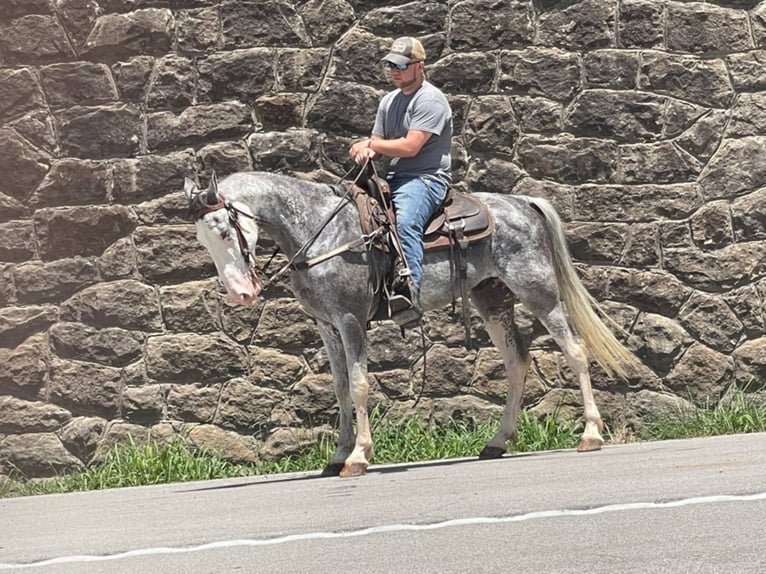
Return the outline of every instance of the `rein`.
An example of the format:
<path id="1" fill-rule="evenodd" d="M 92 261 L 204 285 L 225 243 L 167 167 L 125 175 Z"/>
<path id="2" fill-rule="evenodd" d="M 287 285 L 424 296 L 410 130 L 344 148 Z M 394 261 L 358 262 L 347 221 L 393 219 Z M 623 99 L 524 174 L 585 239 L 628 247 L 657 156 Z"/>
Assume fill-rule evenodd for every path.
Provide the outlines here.
<path id="1" fill-rule="evenodd" d="M 347 189 L 332 212 L 312 235 L 281 268 L 263 282 L 256 271 L 254 257 L 248 245 L 239 221 L 239 215 L 259 222 L 257 217 L 239 209 L 217 192 L 217 179 L 214 173 L 211 178 L 210 186 L 205 194 L 206 201 L 196 198 L 190 207 L 190 212 L 194 221 L 201 219 L 206 214 L 223 209 L 226 210 L 230 225 L 235 230 L 239 247 L 248 269 L 250 277 L 254 284 L 260 286 L 262 291 L 277 281 L 290 270 L 304 270 L 346 251 L 362 246 L 369 248 L 375 239 L 385 231 L 380 229 L 368 234 L 362 234 L 358 239 L 346 243 L 330 251 L 314 257 L 302 260 L 297 260 L 316 240 L 328 225 L 349 201 L 350 195 L 353 191 L 353 185 Z M 266 264 L 261 268 L 260 273 L 264 274 L 274 258 L 281 251 L 277 247 Z M 335 185 L 339 185 L 356 167 L 352 167 L 338 181 Z M 352 183 L 355 184 L 365 170 L 361 170 Z M 197 196 L 203 196 L 202 191 Z"/>

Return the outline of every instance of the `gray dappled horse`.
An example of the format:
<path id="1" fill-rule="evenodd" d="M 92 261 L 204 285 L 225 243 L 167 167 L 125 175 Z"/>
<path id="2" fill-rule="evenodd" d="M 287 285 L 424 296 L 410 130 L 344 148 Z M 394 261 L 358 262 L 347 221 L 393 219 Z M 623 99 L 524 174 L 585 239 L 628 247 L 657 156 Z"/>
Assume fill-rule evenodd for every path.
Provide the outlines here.
<path id="1" fill-rule="evenodd" d="M 184 189 L 196 224 L 197 238 L 208 249 L 231 300 L 246 306 L 256 301 L 264 284 L 252 265 L 259 229 L 263 229 L 288 258 L 311 258 L 327 254 L 332 255 L 313 266 L 295 266 L 290 275 L 292 292 L 305 309 L 314 318 L 328 355 L 341 415 L 337 447 L 323 474 L 347 476 L 362 475 L 373 457 L 373 443 L 369 426 L 366 327 L 376 305 L 376 295 L 370 281 L 389 263 L 380 250 L 361 247 L 347 250 L 338 247 L 361 244 L 360 218 L 353 201 L 338 196 L 332 187 L 272 173 L 234 173 L 206 190 L 200 190 L 187 178 Z M 585 428 L 577 450 L 588 451 L 601 449 L 603 424 L 593 396 L 585 346 L 607 373 L 625 377 L 636 360 L 615 338 L 593 310 L 599 308 L 574 273 L 561 222 L 552 205 L 543 199 L 512 195 L 476 193 L 494 215 L 495 231 L 491 236 L 469 247 L 467 281 L 472 303 L 485 322 L 488 334 L 504 360 L 510 389 L 499 429 L 480 454 L 484 458 L 501 457 L 506 451 L 506 440 L 514 440 L 530 356 L 514 321 L 514 304 L 517 298 L 540 321 L 560 347 L 579 384 L 584 405 Z M 426 251 L 421 299 L 424 309 L 440 308 L 453 300 L 449 251 Z M 357 431 L 354 435 L 353 409 L 356 413 Z"/>

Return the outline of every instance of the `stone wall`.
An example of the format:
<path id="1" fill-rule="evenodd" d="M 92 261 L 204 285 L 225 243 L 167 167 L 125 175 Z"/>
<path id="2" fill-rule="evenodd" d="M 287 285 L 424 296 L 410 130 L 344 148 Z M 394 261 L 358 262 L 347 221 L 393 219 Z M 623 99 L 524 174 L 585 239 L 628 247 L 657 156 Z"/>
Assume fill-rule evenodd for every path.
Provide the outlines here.
<path id="1" fill-rule="evenodd" d="M 545 196 L 554 202 L 566 223 L 574 257 L 585 284 L 624 328 L 646 369 L 627 382 L 615 381 L 593 368 L 597 398 L 612 429 L 632 427 L 689 399 L 716 401 L 731 388 L 762 384 L 766 373 L 766 1 L 697 2 L 652 0 L 475 0 L 392 2 L 365 0 L 3 0 L 0 27 L 0 474 L 15 468 L 32 477 L 79 468 L 103 456 L 104 447 L 130 435 L 182 436 L 245 461 L 296 451 L 332 426 L 336 412 L 327 363 L 316 329 L 282 285 L 252 310 L 228 307 L 215 284 L 213 263 L 194 238 L 181 191 L 183 176 L 257 169 L 333 182 L 351 166 L 346 154 L 348 142 L 369 132 L 378 99 L 389 86 L 379 60 L 392 38 L 406 33 L 421 37 L 429 55 L 428 77 L 449 95 L 455 116 L 454 158 L 457 185 L 464 189 Z M 493 416 L 502 407 L 505 390 L 501 362 L 474 318 L 476 350 L 463 350 L 461 324 L 447 309 L 427 315 L 427 376 L 423 382 L 419 336 L 402 337 L 386 322 L 370 330 L 372 404 L 436 420 L 449 416 Z M 521 315 L 536 357 L 524 404 L 540 411 L 579 409 L 579 395 L 559 355 L 533 322 Z"/>

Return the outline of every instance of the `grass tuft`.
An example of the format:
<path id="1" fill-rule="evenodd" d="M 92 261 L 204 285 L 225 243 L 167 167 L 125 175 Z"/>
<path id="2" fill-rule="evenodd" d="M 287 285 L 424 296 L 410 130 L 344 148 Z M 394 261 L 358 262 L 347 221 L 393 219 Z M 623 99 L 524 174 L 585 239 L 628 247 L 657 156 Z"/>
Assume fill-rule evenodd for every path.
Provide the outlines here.
<path id="1" fill-rule="evenodd" d="M 680 410 L 675 416 L 649 422 L 646 430 L 641 437 L 648 440 L 662 440 L 744 433 L 761 432 L 766 431 L 766 403 L 755 395 L 749 395 L 742 392 L 737 392 L 712 407 L 708 404 L 700 405 L 694 409 Z"/>

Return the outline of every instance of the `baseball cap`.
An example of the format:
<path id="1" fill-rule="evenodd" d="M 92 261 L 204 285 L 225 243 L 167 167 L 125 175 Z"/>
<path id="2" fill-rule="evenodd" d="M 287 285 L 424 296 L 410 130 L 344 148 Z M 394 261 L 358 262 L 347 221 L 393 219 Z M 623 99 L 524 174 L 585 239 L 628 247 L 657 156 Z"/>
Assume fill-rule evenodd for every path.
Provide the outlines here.
<path id="1" fill-rule="evenodd" d="M 404 65 L 419 61 L 425 60 L 425 51 L 420 41 L 412 37 L 402 37 L 395 40 L 391 46 L 389 53 L 382 59 L 391 62 Z"/>

